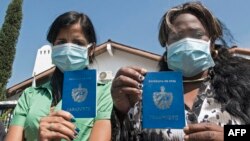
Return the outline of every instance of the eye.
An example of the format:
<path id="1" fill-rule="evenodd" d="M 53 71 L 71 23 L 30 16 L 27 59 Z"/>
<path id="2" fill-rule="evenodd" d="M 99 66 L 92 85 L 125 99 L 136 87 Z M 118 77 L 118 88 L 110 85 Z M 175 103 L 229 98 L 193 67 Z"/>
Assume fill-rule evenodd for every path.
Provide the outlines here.
<path id="1" fill-rule="evenodd" d="M 79 45 L 80 46 L 84 46 L 88 44 L 84 41 L 82 40 L 81 40 L 73 40 L 73 43 Z"/>
<path id="2" fill-rule="evenodd" d="M 54 45 L 58 45 L 68 43 L 64 40 L 56 40 L 54 44 Z"/>
<path id="3" fill-rule="evenodd" d="M 82 46 L 86 45 L 85 44 L 81 42 L 75 42 L 75 44 Z"/>
<path id="4" fill-rule="evenodd" d="M 195 33 L 194 37 L 198 39 L 200 39 L 206 34 L 203 32 L 199 31 Z"/>
<path id="5" fill-rule="evenodd" d="M 181 39 L 182 38 L 180 34 L 178 33 L 173 33 L 175 34 L 170 34 L 169 38 L 168 39 L 168 44 L 174 43 L 175 42 Z"/>

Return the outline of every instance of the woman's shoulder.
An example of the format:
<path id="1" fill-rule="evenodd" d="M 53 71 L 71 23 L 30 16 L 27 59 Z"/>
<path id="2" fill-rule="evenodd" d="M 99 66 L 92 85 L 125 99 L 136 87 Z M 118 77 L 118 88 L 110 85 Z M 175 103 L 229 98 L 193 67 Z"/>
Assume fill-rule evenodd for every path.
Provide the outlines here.
<path id="1" fill-rule="evenodd" d="M 98 100 L 102 100 L 103 101 L 105 99 L 109 101 L 111 101 L 108 99 L 111 99 L 112 101 L 111 94 L 111 86 L 112 82 L 102 83 L 103 82 L 98 82 L 97 85 L 97 98 Z"/>
<path id="2" fill-rule="evenodd" d="M 41 85 L 36 87 L 37 86 L 31 86 L 26 88 L 23 93 L 24 94 L 27 96 L 33 96 L 41 93 L 50 91 L 51 89 L 51 87 L 50 82 L 46 82 L 48 83 L 45 83 Z M 45 90 L 47 91 L 44 91 Z"/>
<path id="3" fill-rule="evenodd" d="M 112 82 L 110 81 L 106 83 L 105 83 L 98 81 L 97 84 L 97 90 L 98 96 L 100 94 L 104 94 L 105 93 L 110 94 L 110 91 Z"/>

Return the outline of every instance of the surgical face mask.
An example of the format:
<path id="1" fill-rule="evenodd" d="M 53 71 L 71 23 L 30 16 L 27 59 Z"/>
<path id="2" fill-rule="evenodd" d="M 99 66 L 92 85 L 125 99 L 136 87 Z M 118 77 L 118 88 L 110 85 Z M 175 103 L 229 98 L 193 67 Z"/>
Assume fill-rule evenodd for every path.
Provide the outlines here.
<path id="1" fill-rule="evenodd" d="M 185 77 L 192 77 L 208 69 L 209 68 L 214 66 L 215 64 L 211 56 L 210 49 L 210 41 L 206 41 L 198 39 L 190 38 L 185 38 L 171 44 L 167 47 L 167 57 L 168 68 L 175 71 L 181 71 Z"/>
<path id="2" fill-rule="evenodd" d="M 86 47 L 71 43 L 66 43 L 64 44 L 57 45 L 52 47 L 52 63 L 56 65 L 62 72 L 66 71 L 79 70 L 86 68 L 89 64 L 88 48 L 93 44 L 88 44 Z"/>

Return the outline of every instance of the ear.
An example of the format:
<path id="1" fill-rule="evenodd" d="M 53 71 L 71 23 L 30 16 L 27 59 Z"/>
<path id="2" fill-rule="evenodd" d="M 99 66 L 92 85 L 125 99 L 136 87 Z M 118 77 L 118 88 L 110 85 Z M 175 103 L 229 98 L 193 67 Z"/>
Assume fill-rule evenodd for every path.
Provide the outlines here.
<path id="1" fill-rule="evenodd" d="M 167 51 L 164 52 L 162 58 L 163 56 L 163 61 L 166 62 L 167 62 Z"/>
<path id="2" fill-rule="evenodd" d="M 212 42 L 210 48 L 211 55 L 214 59 L 215 58 L 218 56 L 218 51 L 215 47 L 215 44 L 213 43 Z"/>
<path id="3" fill-rule="evenodd" d="M 163 57 L 164 62 L 167 62 L 167 59 L 165 54 Z"/>
<path id="4" fill-rule="evenodd" d="M 90 53 L 89 51 L 91 57 L 92 55 L 93 57 L 95 49 L 96 45 L 94 42 L 93 44 L 90 48 Z"/>

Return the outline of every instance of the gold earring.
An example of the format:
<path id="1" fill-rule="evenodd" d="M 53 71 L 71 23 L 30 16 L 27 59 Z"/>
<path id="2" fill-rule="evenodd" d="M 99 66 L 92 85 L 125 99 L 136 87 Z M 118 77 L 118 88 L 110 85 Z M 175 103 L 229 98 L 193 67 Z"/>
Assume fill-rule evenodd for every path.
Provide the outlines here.
<path id="1" fill-rule="evenodd" d="M 212 55 L 213 57 L 217 57 L 218 55 L 218 49 L 217 51 L 216 49 L 212 51 Z"/>

